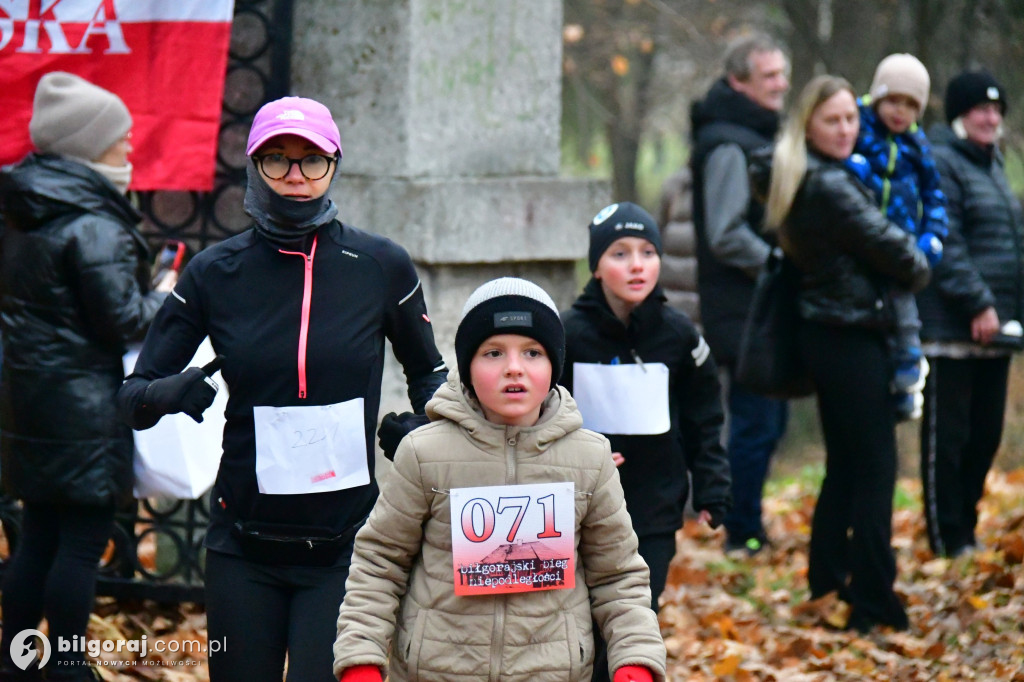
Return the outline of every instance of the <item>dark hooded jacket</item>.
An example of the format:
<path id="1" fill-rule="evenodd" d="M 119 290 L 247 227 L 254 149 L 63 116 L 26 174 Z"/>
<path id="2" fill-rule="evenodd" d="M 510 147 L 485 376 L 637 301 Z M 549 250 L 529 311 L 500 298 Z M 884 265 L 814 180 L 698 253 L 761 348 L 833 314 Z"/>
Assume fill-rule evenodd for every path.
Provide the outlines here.
<path id="1" fill-rule="evenodd" d="M 142 339 L 165 295 L 149 291 L 148 248 L 134 226 L 142 217 L 105 178 L 83 165 L 58 156 L 33 154 L 0 174 L 0 204 L 5 224 L 0 271 L 4 355 L 0 418 L 3 484 L 7 493 L 31 502 L 112 505 L 131 493 L 133 441 L 131 431 L 119 417 L 115 397 L 123 379 L 122 356 L 129 341 Z"/>
<path id="2" fill-rule="evenodd" d="M 693 509 L 726 512 L 731 505 L 729 462 L 720 443 L 723 417 L 717 368 L 706 342 L 686 315 L 667 306 L 660 286 L 632 312 L 629 326 L 616 317 L 608 305 L 598 280 L 592 279 L 570 309 L 561 314 L 566 331 L 566 362 L 560 383 L 573 391 L 574 363 L 608 364 L 618 362 L 664 363 L 669 369 L 669 400 L 670 430 L 660 435 L 608 435 L 613 451 L 621 452 L 625 460 L 618 471 L 637 536 L 672 532 L 680 527 L 692 476 L 694 488 Z"/>
<path id="3" fill-rule="evenodd" d="M 759 233 L 763 219 L 763 207 L 758 201 L 747 200 L 744 206 L 733 206 L 737 213 L 745 214 L 745 223 L 730 240 L 730 251 L 743 260 L 756 263 L 755 267 L 746 269 L 723 261 L 713 254 L 710 244 L 715 238 L 708 233 L 708 215 L 722 207 L 704 207 L 706 162 L 715 150 L 724 145 L 738 145 L 748 163 L 752 152 L 771 143 L 779 126 L 778 114 L 757 104 L 745 95 L 731 88 L 724 78 L 714 84 L 704 99 L 695 103 L 691 110 L 691 129 L 693 148 L 690 162 L 693 175 L 693 218 L 697 236 L 698 288 L 700 295 L 701 322 L 717 364 L 731 366 L 736 360 L 743 326 L 754 288 L 756 269 L 768 256 L 769 246 Z M 745 165 L 738 181 L 746 186 L 747 178 Z"/>
<path id="4" fill-rule="evenodd" d="M 1024 310 L 1024 222 L 1019 201 L 1012 193 L 1003 170 L 1003 158 L 997 149 L 986 149 L 969 141 L 956 138 L 947 126 L 933 131 L 932 136 L 937 142 L 934 151 L 943 189 L 948 198 L 949 232 L 941 262 L 935 268 L 931 285 L 918 296 L 923 339 L 931 341 L 971 341 L 971 319 L 990 306 L 994 307 L 1001 322 L 1023 319 Z"/>

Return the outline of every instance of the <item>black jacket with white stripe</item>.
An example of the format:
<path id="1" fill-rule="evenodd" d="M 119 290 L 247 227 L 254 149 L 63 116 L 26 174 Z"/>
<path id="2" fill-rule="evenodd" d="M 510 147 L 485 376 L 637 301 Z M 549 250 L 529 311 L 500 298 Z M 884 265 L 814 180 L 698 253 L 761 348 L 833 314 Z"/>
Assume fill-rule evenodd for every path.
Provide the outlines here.
<path id="1" fill-rule="evenodd" d="M 406 375 L 409 399 L 419 414 L 448 372 L 435 344 L 418 276 L 406 251 L 389 240 L 334 221 L 317 230 L 312 256 L 280 250 L 252 229 L 202 251 L 188 264 L 175 288 L 156 316 L 132 375 L 128 377 L 118 397 L 122 411 L 137 429 L 151 426 L 155 417 L 141 403 L 148 382 L 183 371 L 204 337 L 209 336 L 215 352 L 225 357 L 221 373 L 229 389 L 222 459 L 211 499 L 211 522 L 206 547 L 231 554 L 242 553 L 230 529 L 236 520 L 319 528 L 338 534 L 365 519 L 379 492 L 374 479 L 374 441 L 387 337 Z M 371 480 L 368 485 L 333 492 L 287 495 L 261 494 L 257 486 L 253 407 L 330 405 L 358 398 L 364 399 L 365 451 Z"/>
<path id="2" fill-rule="evenodd" d="M 635 532 L 641 536 L 673 532 L 681 526 L 684 507 L 689 495 L 688 473 L 693 479 L 693 508 L 725 512 L 731 504 L 729 462 L 720 441 L 723 418 L 718 372 L 707 343 L 686 315 L 666 305 L 660 285 L 633 312 L 628 326 L 616 317 L 608 305 L 599 281 L 592 279 L 570 309 L 561 313 L 566 332 L 566 363 L 560 383 L 573 391 L 574 363 L 600 363 L 625 362 L 664 363 L 669 369 L 669 397 L 670 429 L 665 434 L 632 436 L 607 434 L 613 451 L 621 452 L 625 461 L 618 469 Z"/>

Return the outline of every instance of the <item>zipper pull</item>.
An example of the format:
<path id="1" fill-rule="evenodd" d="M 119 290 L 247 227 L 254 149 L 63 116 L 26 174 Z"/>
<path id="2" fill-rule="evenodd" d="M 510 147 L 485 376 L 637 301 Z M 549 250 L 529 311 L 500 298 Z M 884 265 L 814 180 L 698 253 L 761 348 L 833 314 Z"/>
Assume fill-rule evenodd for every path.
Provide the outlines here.
<path id="1" fill-rule="evenodd" d="M 647 372 L 646 368 L 643 362 L 639 356 L 635 349 L 631 349 L 630 352 L 635 362 L 639 365 L 643 372 Z"/>

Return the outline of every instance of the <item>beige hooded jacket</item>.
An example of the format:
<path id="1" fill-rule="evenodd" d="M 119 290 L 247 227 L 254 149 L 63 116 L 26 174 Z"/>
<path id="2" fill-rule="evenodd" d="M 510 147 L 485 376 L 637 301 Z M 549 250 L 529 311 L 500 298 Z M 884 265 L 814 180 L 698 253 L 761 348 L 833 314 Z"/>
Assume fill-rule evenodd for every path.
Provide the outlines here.
<path id="1" fill-rule="evenodd" d="M 344 601 L 339 614 L 334 667 L 335 675 L 354 665 L 371 664 L 388 670 L 391 682 L 410 680 L 568 682 L 591 680 L 593 658 L 592 615 L 607 642 L 610 670 L 626 665 L 646 666 L 658 681 L 665 679 L 666 653 L 655 613 L 650 609 L 649 572 L 640 556 L 607 439 L 583 428 L 581 415 L 567 390 L 558 386 L 546 397 L 539 422 L 531 427 L 503 426 L 486 421 L 473 399 L 466 396 L 454 370 L 426 407 L 432 422 L 404 438 L 370 518 L 357 537 Z M 575 486 L 575 588 L 488 596 L 455 596 L 449 494 L 452 488 L 573 481 Z"/>

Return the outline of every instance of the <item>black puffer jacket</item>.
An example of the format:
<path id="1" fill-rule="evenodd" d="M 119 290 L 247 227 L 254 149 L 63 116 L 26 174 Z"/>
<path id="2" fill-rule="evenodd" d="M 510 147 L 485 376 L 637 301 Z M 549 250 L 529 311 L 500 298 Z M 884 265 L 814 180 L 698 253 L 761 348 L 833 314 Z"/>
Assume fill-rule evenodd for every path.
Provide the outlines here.
<path id="1" fill-rule="evenodd" d="M 927 284 L 929 276 L 927 260 L 910 235 L 886 219 L 869 196 L 867 188 L 862 185 L 839 163 L 809 153 L 807 172 L 780 234 L 780 241 L 786 254 L 801 273 L 801 291 L 799 305 L 801 317 L 829 324 L 886 328 L 894 322 L 885 292 L 892 283 L 916 292 Z"/>
<path id="2" fill-rule="evenodd" d="M 142 217 L 106 179 L 85 166 L 57 156 L 34 154 L 0 174 L 0 202 L 6 227 L 2 243 L 2 322 L 4 357 L 0 409 L 3 484 L 9 494 L 34 502 L 109 505 L 131 494 L 133 437 L 118 415 L 115 397 L 123 379 L 122 358 L 127 342 L 142 338 L 165 295 L 149 292 L 148 249 L 134 226 Z"/>
<path id="3" fill-rule="evenodd" d="M 934 148 L 942 189 L 948 198 L 949 232 L 941 262 L 936 266 L 931 285 L 918 295 L 923 339 L 942 341 L 971 341 L 971 319 L 989 306 L 995 307 L 1000 321 L 1021 320 L 1024 313 L 1024 270 L 1022 264 L 1024 237 L 1020 203 L 1012 194 L 1007 182 L 1000 153 L 954 137 L 945 128 L 942 144 Z"/>
<path id="4" fill-rule="evenodd" d="M 626 460 L 618 470 L 637 536 L 673 532 L 681 526 L 683 510 L 690 492 L 689 477 L 694 481 L 694 509 L 725 512 L 731 505 L 729 463 L 721 444 L 722 411 L 718 373 L 708 345 L 686 315 L 667 306 L 660 286 L 632 313 L 628 327 L 610 310 L 598 280 L 592 278 L 572 307 L 561 314 L 566 331 L 566 362 L 561 384 L 573 391 L 574 363 L 612 364 L 615 360 L 632 363 L 637 356 L 643 363 L 664 363 L 669 369 L 670 431 L 656 435 L 608 435 L 613 451 L 621 452 Z"/>

